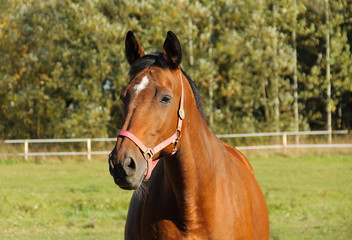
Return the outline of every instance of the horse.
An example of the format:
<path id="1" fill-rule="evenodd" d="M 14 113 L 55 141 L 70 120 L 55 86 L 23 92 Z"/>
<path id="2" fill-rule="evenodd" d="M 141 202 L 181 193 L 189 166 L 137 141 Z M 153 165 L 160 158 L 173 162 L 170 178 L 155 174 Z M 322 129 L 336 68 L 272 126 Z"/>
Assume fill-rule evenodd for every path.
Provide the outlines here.
<path id="1" fill-rule="evenodd" d="M 135 190 L 130 203 L 125 228 L 125 239 L 251 239 L 269 239 L 269 221 L 267 205 L 263 194 L 255 178 L 251 164 L 244 155 L 235 148 L 219 140 L 208 128 L 199 93 L 193 81 L 181 68 L 182 52 L 180 43 L 175 34 L 169 31 L 163 45 L 163 51 L 149 54 L 145 54 L 139 42 L 130 30 L 125 38 L 125 52 L 130 68 L 129 75 L 130 81 L 122 91 L 120 98 L 123 103 L 124 113 L 122 130 L 118 134 L 116 143 L 108 159 L 110 173 L 118 187 L 127 190 Z"/>

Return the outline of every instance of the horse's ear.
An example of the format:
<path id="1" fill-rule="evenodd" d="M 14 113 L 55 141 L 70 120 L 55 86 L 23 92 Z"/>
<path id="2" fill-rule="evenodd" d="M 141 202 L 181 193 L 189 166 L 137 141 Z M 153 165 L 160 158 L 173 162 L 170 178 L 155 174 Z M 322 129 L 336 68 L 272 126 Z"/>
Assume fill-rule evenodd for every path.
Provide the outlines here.
<path id="1" fill-rule="evenodd" d="M 163 46 L 164 58 L 165 60 L 172 69 L 174 69 L 179 68 L 182 60 L 182 52 L 180 43 L 176 36 L 173 32 L 169 31 L 167 34 L 167 36 Z"/>
<path id="2" fill-rule="evenodd" d="M 133 64 L 136 60 L 144 56 L 144 52 L 139 42 L 132 32 L 130 31 L 127 32 L 125 43 L 125 51 L 127 59 L 129 63 L 129 64 Z"/>

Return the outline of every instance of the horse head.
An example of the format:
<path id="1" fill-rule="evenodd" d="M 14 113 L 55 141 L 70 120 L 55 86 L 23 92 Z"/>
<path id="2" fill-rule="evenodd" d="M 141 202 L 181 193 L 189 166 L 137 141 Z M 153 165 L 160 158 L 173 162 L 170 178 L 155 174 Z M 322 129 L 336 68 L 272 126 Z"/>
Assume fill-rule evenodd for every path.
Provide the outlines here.
<path id="1" fill-rule="evenodd" d="M 126 87 L 122 90 L 120 98 L 123 102 L 124 110 L 124 116 L 122 129 L 118 134 L 116 144 L 109 156 L 110 173 L 113 177 L 116 184 L 123 189 L 137 189 L 143 180 L 148 180 L 152 170 L 158 159 L 164 156 L 168 156 L 174 154 L 177 150 L 177 146 L 181 137 L 182 121 L 185 116 L 183 105 L 184 92 L 183 87 L 183 75 L 180 66 L 182 58 L 182 53 L 180 44 L 175 34 L 169 31 L 163 46 L 163 52 L 145 55 L 141 45 L 132 32 L 128 32 L 125 43 L 126 56 L 131 68 L 129 74 L 130 80 Z"/>

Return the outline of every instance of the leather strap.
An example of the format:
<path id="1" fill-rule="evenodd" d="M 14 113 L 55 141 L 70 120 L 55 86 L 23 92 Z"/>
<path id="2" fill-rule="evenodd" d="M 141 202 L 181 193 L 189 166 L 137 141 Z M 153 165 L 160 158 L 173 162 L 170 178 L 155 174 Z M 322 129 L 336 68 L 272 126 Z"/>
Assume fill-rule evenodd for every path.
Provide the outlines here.
<path id="1" fill-rule="evenodd" d="M 181 94 L 178 112 L 178 118 L 177 127 L 173 135 L 156 146 L 151 148 L 146 147 L 134 134 L 127 130 L 119 130 L 117 137 L 126 137 L 130 139 L 141 151 L 145 160 L 147 161 L 147 168 L 145 174 L 144 181 L 148 181 L 150 177 L 153 170 L 157 164 L 160 158 L 156 159 L 152 159 L 155 154 L 159 152 L 163 149 L 171 144 L 175 144 L 173 151 L 171 152 L 170 156 L 177 152 L 177 146 L 178 142 L 181 137 L 182 121 L 185 117 L 184 106 L 184 88 L 182 78 L 182 71 L 180 70 Z"/>

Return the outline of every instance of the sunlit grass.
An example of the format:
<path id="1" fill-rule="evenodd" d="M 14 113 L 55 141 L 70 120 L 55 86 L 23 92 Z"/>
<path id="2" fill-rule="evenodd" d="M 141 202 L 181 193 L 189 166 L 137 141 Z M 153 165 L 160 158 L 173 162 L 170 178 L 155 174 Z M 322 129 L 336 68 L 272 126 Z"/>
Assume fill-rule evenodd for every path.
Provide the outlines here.
<path id="1" fill-rule="evenodd" d="M 316 155 L 314 156 L 280 157 L 264 158 L 256 158 L 251 161 L 255 170 L 257 178 L 264 192 L 268 205 L 270 218 L 271 234 L 271 239 L 352 239 L 352 155 L 332 155 L 328 156 L 324 155 Z"/>
<path id="2" fill-rule="evenodd" d="M 130 198 L 131 192 L 119 190 L 114 183 L 108 173 L 108 165 L 104 162 L 59 162 L 55 163 L 44 163 L 40 164 L 28 163 L 0 164 L 0 239 L 118 239 L 122 239 L 125 221 Z"/>
<path id="3" fill-rule="evenodd" d="M 82 161 L 57 160 L 49 162 L 43 161 L 28 162 L 7 160 L 0 162 L 0 239 L 123 239 L 123 234 L 127 211 L 132 192 L 118 189 L 109 175 L 107 161 Z M 278 156 L 261 158 L 256 156 L 250 156 L 250 160 L 255 170 L 256 176 L 266 197 L 270 213 L 271 239 L 352 239 L 352 155 L 329 155 L 293 156 L 295 157 Z"/>

